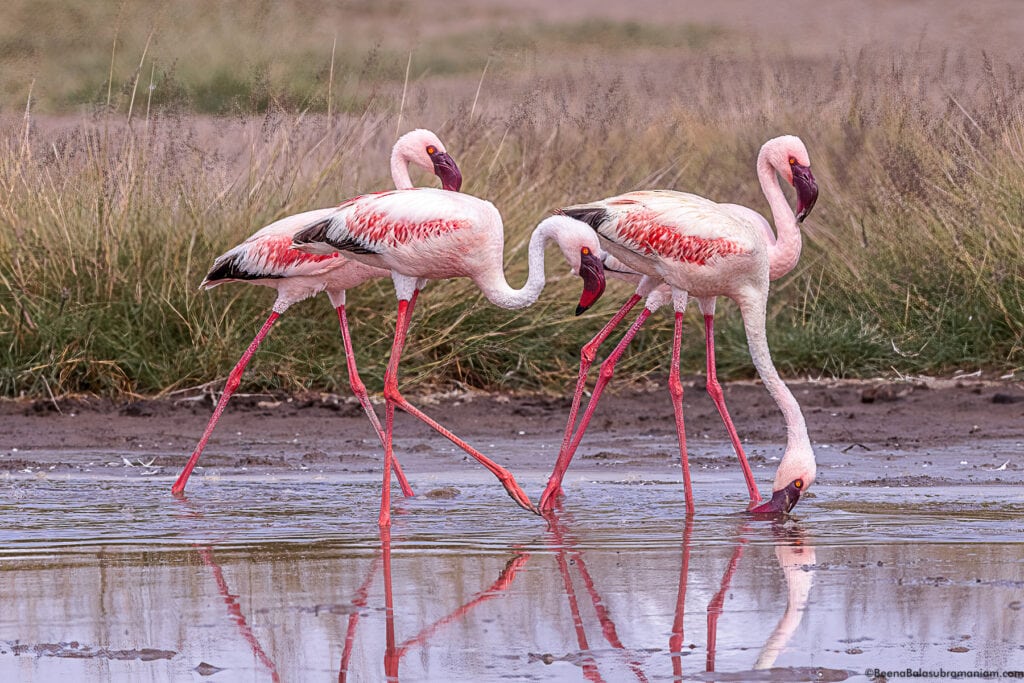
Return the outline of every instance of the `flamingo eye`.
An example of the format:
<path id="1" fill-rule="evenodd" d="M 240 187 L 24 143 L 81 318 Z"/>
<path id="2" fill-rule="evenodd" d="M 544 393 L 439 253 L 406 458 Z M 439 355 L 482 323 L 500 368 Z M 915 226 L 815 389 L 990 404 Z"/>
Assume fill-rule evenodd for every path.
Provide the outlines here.
<path id="1" fill-rule="evenodd" d="M 591 252 L 589 248 L 587 247 L 583 247 L 580 252 L 584 255 L 589 255 Z"/>
<path id="2" fill-rule="evenodd" d="M 793 482 L 794 487 L 795 486 L 798 490 L 803 489 L 804 483 L 802 479 L 798 479 Z"/>
<path id="3" fill-rule="evenodd" d="M 789 157 L 789 164 L 791 165 L 795 165 L 797 162 L 798 161 L 794 158 L 796 157 Z"/>
<path id="4" fill-rule="evenodd" d="M 428 155 L 432 155 L 436 153 L 436 147 L 435 147 L 431 145 L 426 148 L 426 151 Z"/>

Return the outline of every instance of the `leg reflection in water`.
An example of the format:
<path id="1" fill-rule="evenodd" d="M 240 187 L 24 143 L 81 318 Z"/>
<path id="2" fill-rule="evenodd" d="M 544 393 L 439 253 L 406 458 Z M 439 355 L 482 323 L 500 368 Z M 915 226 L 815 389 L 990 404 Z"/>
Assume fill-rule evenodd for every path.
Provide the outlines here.
<path id="1" fill-rule="evenodd" d="M 275 683 L 281 680 L 275 663 L 262 646 L 249 624 L 238 601 L 239 596 L 232 593 L 220 565 L 213 556 L 213 543 L 193 543 L 202 562 L 211 572 L 220 595 L 227 609 L 228 616 L 237 626 L 239 633 L 249 646 L 255 659 L 267 669 Z M 174 502 L 183 512 L 185 517 L 197 520 L 202 520 L 203 515 L 191 505 L 187 497 L 183 495 L 176 498 Z"/>
<path id="2" fill-rule="evenodd" d="M 647 670 L 657 662 L 644 659 L 653 650 L 641 646 L 627 647 L 619 638 L 619 631 L 588 567 L 584 551 L 570 530 L 571 518 L 563 512 L 547 515 L 549 523 L 549 543 L 556 551 L 555 558 L 571 613 L 580 657 L 578 662 L 586 679 L 593 682 L 613 680 L 602 673 L 587 635 L 587 625 L 580 607 L 582 595 L 588 596 L 604 638 L 637 681 L 646 681 L 656 672 Z M 811 569 L 815 561 L 813 548 L 804 544 L 804 530 L 776 525 L 772 530 L 775 555 L 783 572 L 788 594 L 786 611 L 768 638 L 752 670 L 770 669 L 789 642 L 802 619 L 813 577 Z M 735 531 L 735 540 L 728 562 L 706 609 L 706 673 L 715 672 L 718 652 L 718 625 L 725 611 L 734 579 L 739 571 L 753 532 L 753 525 L 745 520 Z M 692 564 L 693 535 L 698 523 L 692 516 L 684 520 L 678 587 L 668 646 L 674 680 L 683 679 L 684 644 L 687 586 Z M 586 593 L 578 593 L 577 588 L 581 583 Z M 614 680 L 626 680 L 620 672 Z M 703 563 L 698 561 L 696 568 L 700 571 Z M 715 529 L 711 532 L 717 536 L 721 530 Z"/>
<path id="3" fill-rule="evenodd" d="M 500 596 L 510 588 L 518 572 L 529 559 L 529 553 L 517 553 L 508 562 L 494 582 L 447 615 L 427 625 L 413 636 L 401 642 L 397 642 L 395 624 L 395 610 L 392 583 L 391 529 L 381 526 L 380 531 L 383 567 L 386 645 L 384 655 L 384 671 L 386 680 L 397 681 L 399 677 L 399 665 L 403 657 L 414 647 L 426 644 L 433 635 L 447 625 L 457 621 L 478 606 Z M 356 633 L 357 614 L 352 614 L 350 618 L 339 678 L 339 683 L 344 683 L 351 672 L 349 661 Z M 365 608 L 367 594 L 377 567 L 376 562 L 357 596 L 361 604 L 354 600 L 352 605 Z"/>
<path id="4" fill-rule="evenodd" d="M 551 543 L 557 550 L 557 561 L 572 614 L 579 647 L 584 656 L 583 663 L 584 674 L 590 681 L 603 681 L 595 662 L 591 655 L 569 565 L 575 566 L 586 590 L 599 621 L 603 637 L 610 646 L 622 654 L 627 665 L 638 681 L 645 683 L 648 679 L 644 672 L 641 664 L 633 652 L 626 648 L 619 637 L 616 627 L 588 569 L 583 551 L 578 547 L 567 528 L 567 524 L 571 522 L 571 516 L 559 510 L 547 515 Z"/>
<path id="5" fill-rule="evenodd" d="M 213 557 L 212 546 L 208 545 L 195 544 L 198 553 L 202 561 L 212 572 L 220 594 L 227 608 L 229 617 L 235 622 L 242 637 L 248 644 L 257 660 L 270 672 L 272 680 L 276 682 L 281 680 L 275 664 L 258 641 L 241 610 L 238 600 L 238 595 L 232 594 L 223 574 L 223 570 Z"/>
<path id="6" fill-rule="evenodd" d="M 687 514 L 685 519 L 683 537 L 681 564 L 675 614 L 672 629 L 672 635 L 669 641 L 669 651 L 671 655 L 673 666 L 673 674 L 675 679 L 682 678 L 682 665 L 681 656 L 684 633 L 684 623 L 686 588 L 689 569 L 690 548 L 692 540 L 694 517 Z"/>
<path id="7" fill-rule="evenodd" d="M 787 604 L 785 612 L 765 643 L 752 668 L 756 671 L 770 669 L 789 642 L 802 619 L 813 582 L 813 567 L 816 561 L 814 547 L 805 544 L 805 533 L 803 529 L 775 524 L 772 530 L 775 541 L 775 555 L 783 571 L 787 589 Z M 748 541 L 750 524 L 743 524 L 738 531 L 736 543 L 718 590 L 707 606 L 707 649 L 706 672 L 714 672 L 717 649 L 717 635 L 719 618 L 723 613 L 726 597 Z M 692 530 L 688 524 L 684 532 L 682 571 L 672 638 L 670 642 L 674 674 L 677 678 L 682 676 L 681 655 L 687 571 Z"/>

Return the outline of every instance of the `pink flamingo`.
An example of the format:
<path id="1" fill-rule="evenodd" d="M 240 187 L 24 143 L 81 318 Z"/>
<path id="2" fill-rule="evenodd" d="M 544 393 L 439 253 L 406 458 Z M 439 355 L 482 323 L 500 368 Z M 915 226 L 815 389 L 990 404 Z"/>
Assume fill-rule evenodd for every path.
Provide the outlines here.
<path id="1" fill-rule="evenodd" d="M 675 310 L 675 328 L 669 386 L 675 413 L 688 515 L 694 511 L 686 449 L 679 364 L 682 318 L 689 295 L 695 296 L 705 317 L 709 391 L 726 426 L 744 472 L 751 500 L 748 510 L 762 515 L 789 512 L 816 476 L 816 463 L 800 407 L 772 364 L 765 331 L 766 304 L 769 280 L 789 271 L 800 255 L 799 223 L 810 213 L 818 194 L 805 145 L 795 136 L 781 136 L 763 144 L 757 160 L 757 174 L 779 231 L 778 241 L 763 218 L 751 210 L 733 204 L 717 204 L 699 196 L 669 191 L 635 192 L 563 210 L 563 214 L 590 224 L 600 235 L 608 253 L 636 273 L 644 275 L 639 290 L 582 351 L 580 376 L 563 446 L 539 505 L 543 511 L 551 510 L 565 472 L 619 358 L 650 314 L 671 296 Z M 787 426 L 787 448 L 775 476 L 772 499 L 763 504 L 725 404 L 714 369 L 713 321 L 715 298 L 726 295 L 739 305 L 753 362 L 768 391 L 780 407 Z M 649 291 L 648 304 L 601 367 L 599 379 L 574 437 L 570 436 L 586 373 L 598 346 L 644 294 Z M 791 211 L 778 181 L 778 174 L 796 187 L 798 201 L 797 214 Z M 670 292 L 655 288 L 662 283 L 669 285 Z"/>
<path id="2" fill-rule="evenodd" d="M 398 300 L 396 330 L 384 384 L 386 404 L 385 435 L 385 469 L 391 461 L 394 412 L 396 406 L 413 415 L 468 453 L 497 477 L 511 497 L 524 509 L 537 511 L 511 474 L 409 403 L 399 392 L 397 378 L 399 365 L 417 293 L 428 279 L 469 277 L 489 301 L 507 310 L 525 307 L 536 301 L 544 285 L 544 248 L 547 241 L 555 240 L 574 272 L 582 277 L 584 286 L 576 314 L 586 310 L 603 292 L 605 285 L 598 240 L 587 226 L 564 216 L 548 217 L 533 232 L 529 246 L 529 274 L 525 286 L 517 290 L 508 285 L 503 270 L 503 224 L 499 213 L 492 203 L 464 194 L 425 189 L 405 191 L 394 191 L 357 197 L 341 205 L 331 216 L 317 222 L 295 235 L 296 249 L 322 253 L 340 249 L 367 265 L 390 270 Z M 385 478 L 379 522 L 382 527 L 390 525 L 390 489 Z"/>
<path id="3" fill-rule="evenodd" d="M 231 396 L 237 388 L 247 364 L 278 318 L 293 304 L 325 291 L 337 312 L 346 356 L 350 385 L 382 442 L 384 434 L 356 368 L 345 310 L 346 291 L 372 278 L 387 277 L 388 272 L 344 257 L 338 253 L 319 255 L 302 254 L 291 249 L 293 235 L 308 224 L 325 218 L 334 212 L 334 207 L 306 212 L 281 219 L 261 229 L 244 242 L 217 258 L 201 285 L 206 290 L 227 282 L 242 281 L 277 289 L 277 297 L 270 315 L 230 374 L 213 414 L 197 446 L 171 489 L 176 496 L 182 493 L 193 470 Z M 435 133 L 420 129 L 402 135 L 394 146 L 391 158 L 391 169 L 394 182 L 399 189 L 411 189 L 413 185 L 408 172 L 411 164 L 434 173 L 441 179 L 444 189 L 456 192 L 461 188 L 461 172 Z M 396 460 L 395 473 L 405 496 L 411 496 L 413 492 Z"/>

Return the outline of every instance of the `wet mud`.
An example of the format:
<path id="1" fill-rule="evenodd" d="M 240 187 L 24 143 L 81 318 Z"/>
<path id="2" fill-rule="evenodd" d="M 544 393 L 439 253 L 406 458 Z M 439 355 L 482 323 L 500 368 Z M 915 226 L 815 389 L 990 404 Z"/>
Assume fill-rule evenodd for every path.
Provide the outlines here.
<path id="1" fill-rule="evenodd" d="M 144 680 L 800 681 L 879 680 L 872 670 L 1009 671 L 1024 671 L 1024 404 L 992 399 L 1021 392 L 1017 385 L 949 385 L 864 402 L 862 385 L 798 386 L 819 460 L 819 478 L 790 518 L 764 521 L 742 515 L 746 487 L 713 407 L 697 386 L 686 394 L 697 515 L 686 521 L 671 409 L 662 389 L 609 396 L 569 472 L 560 509 L 547 521 L 516 508 L 489 474 L 446 442 L 399 415 L 397 451 L 417 495 L 406 499 L 395 486 L 392 530 L 382 534 L 376 526 L 382 462 L 379 443 L 347 403 L 325 408 L 319 398 L 294 411 L 254 404 L 229 411 L 182 500 L 169 495 L 170 485 L 204 425 L 209 405 L 157 402 L 143 415 L 131 415 L 121 406 L 5 404 L 0 414 L 5 442 L 0 445 L 0 555 L 5 583 L 0 598 L 0 680 Z M 562 400 L 461 395 L 423 401 L 425 408 L 510 469 L 530 495 L 539 496 L 561 439 Z M 726 393 L 764 493 L 781 454 L 782 430 L 761 387 L 731 384 Z"/>

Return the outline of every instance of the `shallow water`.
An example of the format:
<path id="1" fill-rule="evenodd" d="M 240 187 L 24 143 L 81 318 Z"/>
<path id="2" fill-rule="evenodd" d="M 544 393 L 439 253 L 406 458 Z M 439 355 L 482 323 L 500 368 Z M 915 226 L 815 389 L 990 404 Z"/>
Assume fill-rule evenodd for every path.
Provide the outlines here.
<path id="1" fill-rule="evenodd" d="M 1024 508 L 1017 485 L 934 486 L 919 488 L 820 485 L 785 524 L 746 519 L 733 477 L 712 471 L 695 471 L 697 518 L 684 525 L 681 489 L 669 472 L 648 476 L 579 478 L 567 483 L 564 510 L 551 525 L 514 507 L 489 479 L 459 472 L 455 497 L 394 498 L 393 529 L 382 537 L 376 526 L 379 483 L 374 476 L 230 477 L 197 482 L 184 501 L 169 496 L 169 478 L 104 479 L 80 476 L 8 478 L 0 483 L 0 520 L 4 589 L 0 595 L 0 680 L 296 680 L 446 680 L 450 681 L 865 680 L 865 669 L 1024 670 Z M 544 477 L 528 474 L 519 478 L 529 491 L 540 491 Z M 442 477 L 415 475 L 421 494 Z"/>

